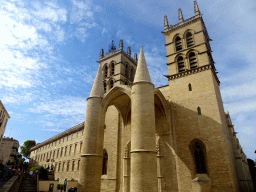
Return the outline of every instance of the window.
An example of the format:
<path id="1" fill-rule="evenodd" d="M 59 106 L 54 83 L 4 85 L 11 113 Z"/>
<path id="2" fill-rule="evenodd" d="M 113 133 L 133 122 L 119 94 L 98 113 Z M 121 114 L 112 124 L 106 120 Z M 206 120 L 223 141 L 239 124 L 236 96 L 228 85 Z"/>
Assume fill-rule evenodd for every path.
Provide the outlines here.
<path id="1" fill-rule="evenodd" d="M 80 167 L 80 160 L 78 160 L 78 164 L 77 169 L 78 171 Z"/>
<path id="2" fill-rule="evenodd" d="M 58 169 L 58 173 L 60 171 L 61 163 L 59 163 Z"/>
<path id="3" fill-rule="evenodd" d="M 134 79 L 134 72 L 133 68 L 131 68 L 130 73 L 130 78 L 132 82 Z"/>
<path id="4" fill-rule="evenodd" d="M 104 148 L 103 153 L 103 162 L 102 171 L 102 175 L 106 175 L 107 174 L 107 170 L 108 156 L 107 152 Z"/>
<path id="5" fill-rule="evenodd" d="M 61 148 L 61 152 L 60 157 L 62 157 L 63 152 L 63 148 Z"/>
<path id="6" fill-rule="evenodd" d="M 176 51 L 178 51 L 182 50 L 182 45 L 181 38 L 180 37 L 176 37 L 175 41 Z"/>
<path id="7" fill-rule="evenodd" d="M 113 88 L 114 84 L 113 80 L 111 80 L 110 83 L 110 89 Z"/>
<path id="8" fill-rule="evenodd" d="M 108 66 L 106 64 L 104 70 L 105 75 L 103 76 L 107 77 L 108 75 Z"/>
<path id="9" fill-rule="evenodd" d="M 111 63 L 111 75 L 114 75 L 115 69 L 114 63 Z"/>
<path id="10" fill-rule="evenodd" d="M 197 61 L 196 56 L 194 52 L 191 52 L 189 55 L 189 61 L 191 70 L 192 69 L 197 67 Z"/>
<path id="11" fill-rule="evenodd" d="M 192 46 L 193 44 L 194 46 L 193 38 L 192 34 L 189 32 L 188 32 L 186 36 L 187 46 L 188 47 Z"/>
<path id="12" fill-rule="evenodd" d="M 63 162 L 62 172 L 63 171 L 64 171 L 65 162 Z"/>
<path id="13" fill-rule="evenodd" d="M 190 83 L 188 85 L 189 91 L 192 91 L 192 87 Z"/>
<path id="14" fill-rule="evenodd" d="M 75 161 L 73 161 L 72 164 L 72 171 L 74 171 L 75 163 Z"/>
<path id="15" fill-rule="evenodd" d="M 104 82 L 104 93 L 106 93 L 106 89 L 107 87 L 106 82 Z"/>
<path id="16" fill-rule="evenodd" d="M 67 154 L 67 147 L 65 147 L 65 157 Z"/>
<path id="17" fill-rule="evenodd" d="M 69 171 L 69 160 L 67 163 L 67 171 Z"/>
<path id="18" fill-rule="evenodd" d="M 177 60 L 178 64 L 178 71 L 181 72 L 185 71 L 185 69 L 184 60 L 182 56 L 180 56 L 180 58 L 179 56 Z"/>
<path id="19" fill-rule="evenodd" d="M 200 144 L 198 143 L 200 142 L 196 142 L 194 146 L 193 152 L 194 150 L 194 155 L 196 166 L 196 172 L 200 174 L 206 173 L 205 159 L 203 150 Z"/>
<path id="20" fill-rule="evenodd" d="M 198 105 L 197 112 L 198 110 L 198 115 L 201 115 L 201 109 Z"/>
<path id="21" fill-rule="evenodd" d="M 128 74 L 129 76 L 128 72 L 129 74 L 128 68 L 128 64 L 126 64 L 125 67 L 125 77 L 128 78 L 129 78 Z"/>
<path id="22" fill-rule="evenodd" d="M 125 85 L 128 85 L 128 81 L 125 81 Z"/>
<path id="23" fill-rule="evenodd" d="M 59 155 L 59 149 L 57 152 L 57 159 Z"/>
<path id="24" fill-rule="evenodd" d="M 71 154 L 72 146 L 70 146 L 69 155 Z"/>
<path id="25" fill-rule="evenodd" d="M 53 158 L 55 158 L 55 150 L 53 153 Z"/>
<path id="26" fill-rule="evenodd" d="M 82 143 L 80 143 L 80 152 L 81 154 L 82 147 Z"/>
<path id="27" fill-rule="evenodd" d="M 77 145 L 76 143 L 74 149 L 74 155 L 76 153 L 76 149 Z"/>

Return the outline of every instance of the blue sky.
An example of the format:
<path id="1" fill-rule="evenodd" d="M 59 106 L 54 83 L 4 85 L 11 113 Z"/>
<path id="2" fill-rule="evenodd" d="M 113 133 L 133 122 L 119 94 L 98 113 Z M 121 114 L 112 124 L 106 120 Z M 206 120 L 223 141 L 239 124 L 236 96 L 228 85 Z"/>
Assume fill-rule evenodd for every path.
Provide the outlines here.
<path id="1" fill-rule="evenodd" d="M 132 54 L 139 53 L 140 45 L 144 47 L 145 56 L 153 83 L 157 86 L 165 85 L 169 82 L 162 76 L 167 74 L 165 42 L 163 31 L 164 14 L 168 16 L 169 24 L 176 24 L 178 20 L 178 8 L 182 8 L 184 19 L 194 16 L 193 1 L 181 0 L 149 0 L 145 1 L 125 0 L 102 1 L 76 0 L 35 0 L 31 1 L 19 0 L 2 0 L 0 6 L 0 56 L 1 60 L 0 67 L 0 97 L 11 117 L 6 128 L 5 135 L 17 139 L 21 145 L 28 139 L 35 140 L 39 143 L 85 120 L 86 99 L 89 95 L 98 67 L 99 53 L 102 48 L 107 52 L 110 43 L 113 39 L 117 47 L 120 39 L 124 39 L 124 49 L 131 45 Z M 256 97 L 255 63 L 256 59 L 256 38 L 255 33 L 256 5 L 254 0 L 220 0 L 210 1 L 197 0 L 198 4 L 210 36 L 215 64 L 221 84 L 220 88 L 225 109 L 229 111 L 242 147 L 248 158 L 256 159 L 255 151 Z"/>

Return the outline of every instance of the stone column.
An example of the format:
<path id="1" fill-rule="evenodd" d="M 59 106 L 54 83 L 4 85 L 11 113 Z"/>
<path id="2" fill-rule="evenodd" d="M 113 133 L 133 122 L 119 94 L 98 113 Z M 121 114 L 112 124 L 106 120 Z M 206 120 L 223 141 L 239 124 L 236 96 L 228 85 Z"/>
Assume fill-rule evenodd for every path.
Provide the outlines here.
<path id="1" fill-rule="evenodd" d="M 154 97 L 154 86 L 150 83 L 141 82 L 133 84 L 132 90 L 132 101 L 131 112 L 132 110 L 131 119 L 131 192 L 139 192 L 143 191 L 156 192 L 157 190 L 157 168 L 156 149 L 155 126 L 155 120 Z"/>
<path id="2" fill-rule="evenodd" d="M 92 88 L 91 93 L 87 101 L 86 117 L 84 127 L 84 134 L 82 151 L 81 155 L 80 168 L 79 191 L 84 192 L 86 191 L 91 192 L 100 192 L 102 169 L 103 144 L 104 132 L 104 120 L 103 110 L 101 105 L 102 101 L 102 96 L 104 92 L 102 74 L 100 66 L 94 83 Z"/>

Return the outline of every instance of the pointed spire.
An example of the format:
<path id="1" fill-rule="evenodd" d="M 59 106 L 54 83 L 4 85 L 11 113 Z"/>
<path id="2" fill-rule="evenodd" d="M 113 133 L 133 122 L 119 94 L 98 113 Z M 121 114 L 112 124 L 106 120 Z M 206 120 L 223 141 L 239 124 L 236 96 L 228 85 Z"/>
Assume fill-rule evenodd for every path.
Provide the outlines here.
<path id="1" fill-rule="evenodd" d="M 104 90 L 103 83 L 103 79 L 102 74 L 101 67 L 99 64 L 99 67 L 94 83 L 89 97 L 101 97 L 102 94 L 103 96 Z"/>
<path id="2" fill-rule="evenodd" d="M 100 59 L 104 57 L 104 50 L 102 48 L 100 54 Z"/>
<path id="3" fill-rule="evenodd" d="M 196 16 L 201 15 L 198 5 L 196 1 L 196 0 L 194 2 L 194 11 Z"/>
<path id="4" fill-rule="evenodd" d="M 164 27 L 165 31 L 167 31 L 169 27 L 167 16 L 165 14 L 164 19 Z"/>
<path id="5" fill-rule="evenodd" d="M 138 60 L 137 57 L 137 53 L 134 54 L 134 59 L 136 62 L 136 64 Z"/>
<path id="6" fill-rule="evenodd" d="M 134 83 L 141 82 L 150 82 L 151 84 L 151 80 L 147 66 L 146 61 L 144 55 L 143 48 L 141 45 L 141 47 L 138 63 L 135 75 L 134 82 Z"/>
<path id="7" fill-rule="evenodd" d="M 127 50 L 127 53 L 130 57 L 131 55 L 131 47 L 129 46 Z"/>
<path id="8" fill-rule="evenodd" d="M 181 9 L 178 10 L 179 14 L 179 22 L 182 23 L 184 21 L 183 16 Z"/>
<path id="9" fill-rule="evenodd" d="M 119 45 L 119 50 L 123 50 L 123 40 L 121 38 Z"/>

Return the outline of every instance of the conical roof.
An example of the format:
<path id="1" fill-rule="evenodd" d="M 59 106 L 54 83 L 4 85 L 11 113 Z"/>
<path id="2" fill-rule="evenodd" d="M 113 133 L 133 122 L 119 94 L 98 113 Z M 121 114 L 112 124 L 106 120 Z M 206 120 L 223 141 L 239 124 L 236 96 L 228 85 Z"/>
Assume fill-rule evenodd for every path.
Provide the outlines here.
<path id="1" fill-rule="evenodd" d="M 147 66 L 146 61 L 144 55 L 143 48 L 141 45 L 141 47 L 138 63 L 135 75 L 134 82 L 134 83 L 141 82 L 150 82 L 151 84 L 151 80 Z"/>
<path id="2" fill-rule="evenodd" d="M 102 74 L 101 67 L 99 64 L 99 67 L 94 83 L 89 97 L 101 97 L 99 96 L 103 95 L 104 91 L 103 83 L 103 79 Z"/>

